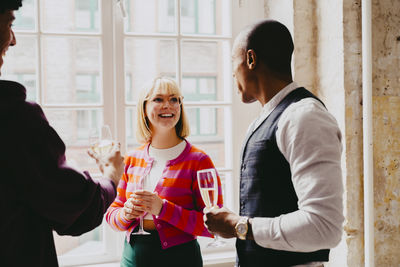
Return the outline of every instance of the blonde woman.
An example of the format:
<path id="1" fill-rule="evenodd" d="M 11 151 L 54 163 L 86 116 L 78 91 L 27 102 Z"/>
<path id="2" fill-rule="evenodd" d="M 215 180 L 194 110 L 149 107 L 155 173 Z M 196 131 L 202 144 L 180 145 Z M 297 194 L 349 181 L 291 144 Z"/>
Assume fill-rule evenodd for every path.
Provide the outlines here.
<path id="1" fill-rule="evenodd" d="M 137 139 L 145 144 L 129 153 L 125 158 L 125 166 L 124 173 L 118 186 L 118 195 L 106 214 L 106 220 L 115 230 L 126 231 L 126 237 L 123 255 L 121 261 L 121 266 L 127 267 L 138 266 L 202 266 L 202 258 L 196 236 L 213 237 L 204 226 L 202 210 L 205 206 L 202 200 L 196 178 L 197 171 L 202 169 L 215 168 L 209 156 L 199 149 L 192 145 L 185 139 L 189 133 L 189 126 L 182 101 L 183 97 L 175 81 L 169 78 L 163 77 L 154 80 L 152 84 L 143 91 L 138 101 L 137 116 Z M 144 229 L 151 235 L 132 235 L 138 228 L 140 216 L 144 216 Z M 220 179 L 218 175 L 218 205 L 222 206 L 222 195 Z M 138 184 L 145 182 L 145 188 L 141 191 L 134 191 Z"/>

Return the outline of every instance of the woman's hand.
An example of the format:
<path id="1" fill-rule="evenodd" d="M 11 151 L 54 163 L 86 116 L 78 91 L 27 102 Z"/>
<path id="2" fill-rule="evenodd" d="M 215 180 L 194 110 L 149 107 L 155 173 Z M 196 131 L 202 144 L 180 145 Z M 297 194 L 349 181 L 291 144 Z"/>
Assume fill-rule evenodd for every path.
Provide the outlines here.
<path id="1" fill-rule="evenodd" d="M 136 208 L 136 205 L 140 206 L 143 210 L 156 216 L 160 214 L 163 203 L 162 199 L 155 193 L 154 193 L 147 191 L 137 191 L 132 194 L 131 193 L 131 198 L 135 199 L 133 203 L 135 203 L 134 204 Z"/>
<path id="2" fill-rule="evenodd" d="M 143 215 L 144 211 L 142 207 L 134 204 L 135 200 L 133 197 L 130 197 L 125 203 L 123 209 L 123 216 L 124 216 L 126 220 L 132 220 L 139 217 Z"/>

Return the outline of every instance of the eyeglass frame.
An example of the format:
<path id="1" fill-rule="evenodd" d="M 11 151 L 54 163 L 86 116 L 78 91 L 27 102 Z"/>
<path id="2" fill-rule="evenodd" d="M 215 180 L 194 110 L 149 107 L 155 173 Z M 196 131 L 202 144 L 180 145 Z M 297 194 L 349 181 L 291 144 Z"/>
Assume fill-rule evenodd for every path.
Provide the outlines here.
<path id="1" fill-rule="evenodd" d="M 168 100 L 167 101 L 169 105 L 174 106 L 181 106 L 184 98 L 184 96 L 178 96 L 172 95 L 174 96 L 169 96 Z M 153 102 L 154 104 L 159 105 L 163 105 L 165 103 L 165 99 L 164 99 L 166 95 L 159 94 L 153 95 L 155 96 L 145 98 L 144 104 L 145 104 L 149 101 L 153 100 L 158 97 L 163 99 L 162 102 L 162 103 Z M 174 99 L 172 98 L 177 98 L 178 100 L 178 102 L 176 103 L 172 102 L 171 104 L 171 99 Z"/>

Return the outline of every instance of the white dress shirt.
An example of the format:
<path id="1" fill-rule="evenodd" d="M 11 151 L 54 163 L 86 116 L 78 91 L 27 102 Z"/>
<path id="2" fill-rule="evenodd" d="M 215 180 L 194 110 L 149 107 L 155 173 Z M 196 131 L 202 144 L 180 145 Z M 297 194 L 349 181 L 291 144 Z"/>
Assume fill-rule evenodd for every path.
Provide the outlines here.
<path id="1" fill-rule="evenodd" d="M 293 185 L 298 199 L 299 210 L 273 218 L 254 218 L 252 222 L 252 230 L 256 243 L 262 247 L 283 250 L 302 252 L 309 252 L 322 249 L 335 247 L 341 239 L 342 233 L 342 225 L 344 220 L 342 199 L 343 191 L 341 163 L 342 146 L 341 141 L 341 132 L 335 119 L 318 100 L 311 98 L 305 98 L 289 106 L 282 114 L 279 120 L 276 135 L 277 146 L 290 165 Z M 254 131 L 268 116 L 285 96 L 297 88 L 297 84 L 293 82 L 284 88 L 264 106 L 261 115 L 249 126 L 249 131 Z M 317 262 L 298 266 L 310 266 L 321 265 L 321 262 Z"/>

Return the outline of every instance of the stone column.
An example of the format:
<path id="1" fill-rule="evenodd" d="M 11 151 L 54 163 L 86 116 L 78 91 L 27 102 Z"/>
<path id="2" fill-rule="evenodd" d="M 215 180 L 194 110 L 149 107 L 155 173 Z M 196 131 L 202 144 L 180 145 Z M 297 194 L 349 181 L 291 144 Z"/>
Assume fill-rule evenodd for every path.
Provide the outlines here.
<path id="1" fill-rule="evenodd" d="M 344 65 L 343 64 L 344 74 L 345 106 L 345 122 L 346 128 L 345 133 L 346 159 L 346 180 L 345 187 L 346 201 L 345 206 L 347 211 L 345 227 L 347 250 L 347 266 L 364 266 L 364 243 L 363 188 L 363 139 L 362 108 L 362 57 L 361 53 L 362 49 L 361 22 L 361 0 L 353 0 L 351 1 L 343 1 L 343 23 Z"/>
<path id="2" fill-rule="evenodd" d="M 375 234 L 375 266 L 383 267 L 400 266 L 400 146 L 400 0 L 372 0 L 372 12 L 373 22 L 372 27 L 373 85 L 373 124 L 374 158 Z"/>

